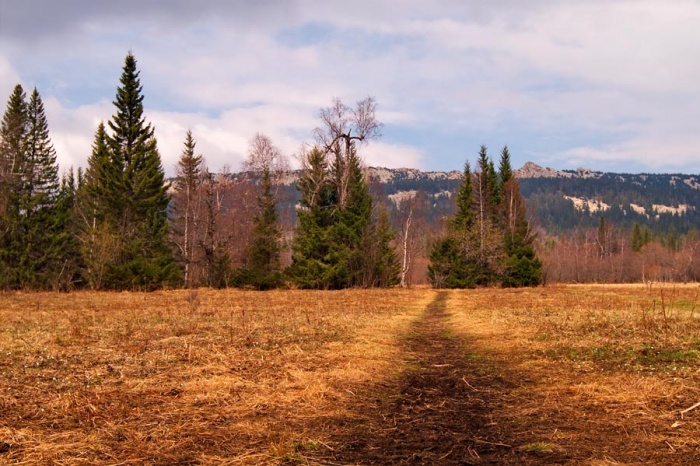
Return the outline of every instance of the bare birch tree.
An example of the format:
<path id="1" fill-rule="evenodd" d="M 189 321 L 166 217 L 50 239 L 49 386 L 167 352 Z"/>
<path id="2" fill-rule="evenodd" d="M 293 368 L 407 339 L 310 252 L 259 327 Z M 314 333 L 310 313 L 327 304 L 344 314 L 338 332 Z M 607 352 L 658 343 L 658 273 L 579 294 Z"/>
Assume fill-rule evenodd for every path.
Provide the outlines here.
<path id="1" fill-rule="evenodd" d="M 198 259 L 197 248 L 197 239 L 199 235 L 197 228 L 201 223 L 200 217 L 202 213 L 203 195 L 202 185 L 205 181 L 208 171 L 201 155 L 195 155 L 196 143 L 190 130 L 186 135 L 183 151 L 176 169 L 176 177 L 172 199 L 171 242 L 175 245 L 175 255 L 183 269 L 184 286 L 189 287 L 196 285 L 198 277 L 193 268 Z"/>

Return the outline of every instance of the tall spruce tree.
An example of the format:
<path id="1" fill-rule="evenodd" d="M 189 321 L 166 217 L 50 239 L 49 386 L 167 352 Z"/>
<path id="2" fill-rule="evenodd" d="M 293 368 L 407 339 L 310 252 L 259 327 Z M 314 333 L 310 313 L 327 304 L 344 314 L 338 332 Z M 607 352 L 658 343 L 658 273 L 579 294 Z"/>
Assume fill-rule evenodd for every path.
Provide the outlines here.
<path id="1" fill-rule="evenodd" d="M 330 228 L 333 224 L 336 199 L 336 192 L 332 183 L 329 178 L 329 166 L 326 156 L 319 147 L 315 147 L 302 157 L 303 170 L 297 183 L 297 187 L 301 195 L 297 226 L 293 246 L 292 263 L 287 272 L 291 279 L 301 288 L 326 289 L 330 287 L 330 273 L 332 266 L 330 254 L 331 242 L 329 235 Z"/>
<path id="2" fill-rule="evenodd" d="M 396 237 L 396 234 L 391 225 L 387 208 L 382 204 L 378 210 L 377 214 L 373 217 L 373 223 L 369 230 L 371 234 L 365 235 L 365 240 L 367 245 L 362 248 L 367 252 L 368 259 L 366 262 L 368 266 L 363 277 L 363 286 L 370 287 L 388 287 L 400 284 L 401 268 L 395 249 L 392 244 Z"/>
<path id="3" fill-rule="evenodd" d="M 52 288 L 65 291 L 81 285 L 82 278 L 81 273 L 83 266 L 78 236 L 76 211 L 77 201 L 77 189 L 82 172 L 79 171 L 77 181 L 72 168 L 61 177 L 61 187 L 58 195 L 54 219 L 55 229 L 58 233 L 52 237 L 54 244 L 61 250 L 60 260 L 54 263 L 54 275 Z"/>
<path id="4" fill-rule="evenodd" d="M 640 252 L 644 244 L 644 240 L 641 228 L 640 228 L 639 224 L 635 222 L 631 238 L 631 247 L 634 252 Z"/>
<path id="5" fill-rule="evenodd" d="M 155 289 L 173 281 L 178 273 L 167 240 L 168 232 L 167 209 L 169 201 L 165 179 L 153 127 L 145 121 L 142 90 L 134 56 L 130 52 L 126 57 L 115 101 L 116 112 L 108 122 L 109 132 L 105 131 L 104 138 L 107 157 L 95 154 L 95 146 L 88 170 L 88 185 L 95 175 L 102 184 L 99 189 L 87 188 L 99 193 L 94 199 L 96 214 L 105 218 L 96 218 L 95 227 L 113 242 L 116 248 L 106 262 L 100 283 L 102 287 L 116 289 Z M 97 150 L 103 150 L 101 141 L 96 141 Z"/>
<path id="6" fill-rule="evenodd" d="M 18 270 L 21 287 L 35 287 L 48 288 L 54 283 L 54 279 L 59 272 L 65 245 L 67 224 L 57 211 L 60 183 L 56 153 L 49 136 L 48 124 L 41 97 L 35 87 L 30 97 L 27 107 L 27 125 L 23 145 L 20 181 L 18 186 L 19 230 L 23 245 Z"/>
<path id="7" fill-rule="evenodd" d="M 58 174 L 58 167 L 55 149 L 50 141 L 48 125 L 42 100 L 36 88 L 31 94 L 27 108 L 27 129 L 24 141 L 22 171 L 20 191 L 27 194 L 24 202 L 28 203 L 24 207 L 29 211 L 38 212 L 54 206 L 60 187 L 60 180 Z"/>
<path id="8" fill-rule="evenodd" d="M 502 231 L 499 227 L 500 221 L 499 215 L 501 199 L 498 183 L 498 178 L 492 161 L 488 155 L 486 146 L 482 145 L 479 151 L 477 163 L 478 169 L 475 175 L 474 191 L 476 222 L 476 236 L 478 240 L 477 258 L 479 274 L 477 281 L 477 285 L 486 285 L 498 281 L 504 256 Z"/>
<path id="9" fill-rule="evenodd" d="M 76 196 L 75 223 L 83 268 L 82 275 L 85 285 L 93 289 L 102 289 L 108 276 L 108 269 L 115 264 L 121 249 L 121 242 L 115 227 L 119 201 L 119 192 L 121 185 L 121 168 L 115 164 L 110 156 L 105 125 L 101 121 L 96 131 L 87 169 L 84 175 L 78 179 L 78 186 Z"/>
<path id="10" fill-rule="evenodd" d="M 507 145 L 501 150 L 501 157 L 499 163 L 499 176 L 501 184 L 501 192 L 504 192 L 503 186 L 505 186 L 508 182 L 514 178 L 511 162 L 510 153 Z"/>
<path id="11" fill-rule="evenodd" d="M 342 168 L 336 165 L 332 166 L 334 178 L 338 179 L 341 172 L 345 172 L 344 187 L 346 191 L 345 202 L 343 206 L 337 206 L 335 214 L 335 221 L 331 228 L 330 234 L 330 254 L 333 259 L 333 272 L 330 279 L 332 288 L 367 287 L 372 285 L 371 280 L 363 281 L 363 272 L 373 269 L 372 258 L 363 246 L 365 237 L 373 235 L 370 230 L 373 202 L 354 145 L 351 145 L 349 153 L 342 163 L 346 164 Z M 336 184 L 335 188 L 338 193 L 341 188 L 341 184 Z"/>
<path id="12" fill-rule="evenodd" d="M 50 139 L 48 125 L 42 100 L 35 87 L 27 103 L 21 86 L 17 85 L 10 99 L 0 134 L 2 138 L 2 178 L 0 182 L 1 207 L 4 212 L 0 240 L 0 260 L 3 264 L 3 286 L 15 288 L 48 288 L 57 286 L 57 280 L 62 270 L 61 264 L 64 257 L 67 225 L 58 211 L 60 184 L 55 150 Z"/>
<path id="13" fill-rule="evenodd" d="M 338 184 L 338 164 L 329 164 L 326 155 L 317 147 L 307 155 L 305 170 L 297 185 L 301 193 L 301 209 L 298 213 L 298 224 L 293 249 L 293 262 L 287 273 L 297 285 L 303 288 L 336 289 L 359 287 L 391 286 L 398 283 L 399 275 L 398 261 L 394 249 L 389 245 L 395 235 L 380 211 L 373 217 L 373 201 L 357 155 L 346 158 L 342 169 L 346 173 L 342 186 Z M 339 206 L 340 188 L 345 190 L 344 205 Z"/>
<path id="14" fill-rule="evenodd" d="M 17 287 L 16 273 L 20 245 L 16 244 L 20 234 L 18 230 L 19 220 L 19 211 L 17 194 L 20 181 L 20 168 L 22 161 L 24 140 L 27 129 L 27 108 L 26 95 L 21 85 L 17 84 L 9 98 L 0 128 L 0 285 L 4 288 Z"/>
<path id="15" fill-rule="evenodd" d="M 17 83 L 9 99 L 0 128 L 0 222 L 4 223 L 4 229 L 8 228 L 7 222 L 2 222 L 10 212 L 10 204 L 20 180 L 19 173 L 22 156 L 23 143 L 27 127 L 27 108 L 26 95 L 21 85 Z M 5 230 L 0 230 L 1 234 Z"/>
<path id="16" fill-rule="evenodd" d="M 478 254 L 477 219 L 475 211 L 472 174 L 468 160 L 464 166 L 463 179 L 456 197 L 456 211 L 454 216 L 449 220 L 446 234 L 433 244 L 430 255 L 430 263 L 428 267 L 428 279 L 435 288 L 474 288 L 480 280 L 480 272 L 478 264 Z"/>
<path id="17" fill-rule="evenodd" d="M 510 160 L 510 154 L 506 145 L 502 150 L 499 168 L 502 196 L 500 209 L 505 215 L 501 216 L 504 220 L 505 258 L 505 265 L 503 269 L 502 286 L 509 287 L 535 286 L 541 283 L 542 276 L 542 264 L 536 256 L 533 244 L 535 237 L 531 231 L 524 201 L 520 193 L 518 180 L 513 176 Z"/>
<path id="18" fill-rule="evenodd" d="M 451 221 L 452 228 L 457 231 L 470 231 L 474 226 L 475 220 L 474 205 L 473 186 L 471 168 L 469 162 L 467 161 L 464 168 L 462 182 L 456 196 L 456 205 L 457 209 L 455 214 Z"/>
<path id="19" fill-rule="evenodd" d="M 262 192 L 257 196 L 258 212 L 254 219 L 254 225 L 246 256 L 246 264 L 242 276 L 242 282 L 259 290 L 265 290 L 277 287 L 282 284 L 280 262 L 280 248 L 281 233 L 278 226 L 278 219 L 276 209 L 276 198 L 273 191 L 270 170 L 266 168 L 262 173 L 260 183 Z"/>

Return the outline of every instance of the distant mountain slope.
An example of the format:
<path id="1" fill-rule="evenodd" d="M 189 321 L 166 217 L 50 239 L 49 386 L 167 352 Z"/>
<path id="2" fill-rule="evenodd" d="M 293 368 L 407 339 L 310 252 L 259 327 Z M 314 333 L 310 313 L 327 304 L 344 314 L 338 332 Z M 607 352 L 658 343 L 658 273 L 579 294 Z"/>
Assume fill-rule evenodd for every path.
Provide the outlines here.
<path id="1" fill-rule="evenodd" d="M 598 227 L 601 216 L 621 230 L 631 230 L 636 222 L 656 233 L 669 233 L 684 234 L 693 229 L 700 229 L 700 176 L 680 174 L 624 174 L 599 172 L 581 168 L 563 171 L 543 167 L 530 162 L 514 172 L 520 183 L 521 193 L 526 200 L 534 223 L 552 234 L 569 232 L 577 228 Z M 438 224 L 438 219 L 453 214 L 453 197 L 462 182 L 460 171 L 442 172 L 429 172 L 406 168 L 394 169 L 369 167 L 366 171 L 374 196 L 385 197 L 390 208 L 396 209 L 401 202 L 420 194 L 428 199 L 432 206 L 424 219 L 432 225 Z M 283 179 L 283 208 L 292 215 L 299 198 L 295 185 L 298 175 L 296 171 Z M 233 177 L 247 176 L 240 173 Z"/>
<path id="2" fill-rule="evenodd" d="M 601 215 L 621 229 L 630 229 L 637 223 L 659 233 L 686 233 L 692 229 L 700 229 L 700 177 L 694 175 L 674 174 L 625 174 L 594 172 L 589 170 L 561 171 L 553 177 L 548 169 L 541 169 L 533 164 L 527 164 L 517 174 L 520 178 L 521 192 L 528 201 L 534 216 L 544 228 L 551 232 L 566 231 L 579 226 L 597 226 Z M 546 171 L 547 176 L 536 176 Z"/>
<path id="3" fill-rule="evenodd" d="M 700 176 L 679 174 L 628 174 L 606 173 L 583 169 L 561 171 L 542 167 L 529 162 L 514 172 L 520 183 L 521 192 L 528 204 L 533 220 L 547 231 L 553 233 L 566 232 L 578 227 L 593 227 L 599 224 L 601 216 L 621 229 L 630 229 L 637 223 L 659 233 L 673 232 L 683 234 L 692 229 L 700 229 Z M 395 205 L 401 200 L 421 192 L 433 198 L 436 214 L 449 215 L 452 209 L 451 198 L 461 183 L 461 173 L 457 171 L 449 172 L 423 172 L 413 169 L 389 169 L 372 167 L 368 169 L 368 178 L 381 186 L 384 193 Z"/>

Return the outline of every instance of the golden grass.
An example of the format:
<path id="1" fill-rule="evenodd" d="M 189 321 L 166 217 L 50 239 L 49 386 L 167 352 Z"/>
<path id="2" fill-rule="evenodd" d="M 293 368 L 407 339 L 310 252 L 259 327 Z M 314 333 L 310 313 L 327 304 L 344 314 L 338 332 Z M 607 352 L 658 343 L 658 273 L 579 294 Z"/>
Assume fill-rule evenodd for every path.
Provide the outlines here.
<path id="1" fill-rule="evenodd" d="M 343 400 L 354 395 L 350 388 L 389 372 L 397 358 L 395 340 L 420 313 L 430 298 L 430 292 L 409 293 L 401 290 L 329 292 L 279 291 L 263 293 L 254 292 L 197 290 L 148 293 L 6 293 L 0 296 L 0 440 L 12 445 L 0 461 L 35 464 L 246 464 L 275 463 L 293 454 L 298 447 L 322 444 L 324 432 L 312 430 L 321 420 L 343 410 Z"/>
<path id="2" fill-rule="evenodd" d="M 522 451 L 533 451 L 537 445 L 546 445 L 571 451 L 588 452 L 589 457 L 583 464 L 694 464 L 700 452 L 700 410 L 683 411 L 700 401 L 700 326 L 698 286 L 680 285 L 652 288 L 640 285 L 616 286 L 587 286 L 553 287 L 523 290 L 480 290 L 451 293 L 448 307 L 451 311 L 450 322 L 457 332 L 468 340 L 468 347 L 496 371 L 508 371 L 517 384 L 505 397 L 501 418 L 521 428 Z"/>
<path id="3" fill-rule="evenodd" d="M 324 457 L 318 451 L 333 447 L 334 419 L 350 419 L 369 389 L 410 369 L 401 344 L 436 296 L 433 290 L 272 291 L 268 292 L 200 290 L 144 293 L 0 293 L 0 446 L 10 444 L 9 451 L 0 452 L 0 464 L 276 464 Z M 464 339 L 465 357 L 477 362 L 476 367 L 511 382 L 491 409 L 496 423 L 507 425 L 517 441 L 507 440 L 514 450 L 527 455 L 576 452 L 582 464 L 691 464 L 700 454 L 700 408 L 685 411 L 700 401 L 700 289 L 697 285 L 635 286 L 581 285 L 512 290 L 486 289 L 447 292 L 448 336 Z"/>

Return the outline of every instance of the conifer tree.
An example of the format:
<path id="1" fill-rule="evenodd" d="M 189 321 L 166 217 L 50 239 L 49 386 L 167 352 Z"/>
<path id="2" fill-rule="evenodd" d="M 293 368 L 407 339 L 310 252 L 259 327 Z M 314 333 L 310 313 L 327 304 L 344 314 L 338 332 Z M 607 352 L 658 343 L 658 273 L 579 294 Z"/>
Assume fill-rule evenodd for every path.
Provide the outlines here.
<path id="1" fill-rule="evenodd" d="M 260 290 L 275 288 L 282 285 L 280 260 L 281 246 L 281 233 L 279 228 L 276 207 L 277 200 L 276 195 L 273 191 L 273 178 L 278 178 L 286 169 L 286 159 L 277 147 L 273 145 L 269 137 L 258 133 L 251 142 L 247 166 L 259 179 L 258 193 L 256 197 L 258 212 L 254 219 L 254 225 L 249 243 L 244 267 L 240 279 L 243 284 L 248 285 Z"/>
<path id="2" fill-rule="evenodd" d="M 0 284 L 4 288 L 17 287 L 17 282 L 15 274 L 18 261 L 19 247 L 16 243 L 20 234 L 18 230 L 19 220 L 19 212 L 17 192 L 20 181 L 20 167 L 22 160 L 23 146 L 27 125 L 27 110 L 26 95 L 21 85 L 17 84 L 10 97 L 0 127 Z"/>
<path id="3" fill-rule="evenodd" d="M 264 170 L 260 181 L 262 192 L 257 198 L 259 213 L 254 219 L 254 226 L 248 250 L 243 282 L 260 290 L 275 288 L 281 285 L 280 262 L 280 245 L 281 233 L 278 227 L 278 219 L 276 211 L 276 200 L 272 189 L 271 176 L 268 170 Z"/>
<path id="4" fill-rule="evenodd" d="M 301 209 L 298 213 L 299 222 L 293 249 L 293 263 L 287 272 L 298 286 L 305 288 L 336 289 L 356 287 L 392 286 L 398 283 L 399 277 L 398 259 L 390 244 L 395 235 L 391 229 L 385 212 L 378 210 L 376 219 L 373 219 L 373 201 L 358 158 L 354 153 L 344 160 L 347 176 L 343 181 L 346 192 L 344 208 L 338 205 L 340 187 L 337 183 L 338 164 L 329 165 L 325 153 L 315 147 L 307 156 L 307 168 L 298 183 L 302 196 Z"/>
<path id="5" fill-rule="evenodd" d="M 16 86 L 3 121 L 2 131 L 3 143 L 3 171 L 10 176 L 4 177 L 3 190 L 7 193 L 2 207 L 5 211 L 1 253 L 7 274 L 3 280 L 6 286 L 22 288 L 47 288 L 56 284 L 55 280 L 61 269 L 62 256 L 65 252 L 66 224 L 58 214 L 57 208 L 60 186 L 56 153 L 50 140 L 48 124 L 41 98 L 35 87 L 27 104 L 21 86 Z"/>
<path id="6" fill-rule="evenodd" d="M 26 196 L 24 200 L 27 204 L 23 207 L 30 212 L 37 212 L 53 207 L 60 188 L 60 181 L 58 175 L 58 167 L 56 153 L 50 140 L 48 125 L 42 101 L 36 88 L 32 92 L 27 108 L 27 131 L 24 139 L 22 173 L 19 190 Z"/>
<path id="7" fill-rule="evenodd" d="M 631 247 L 634 252 L 640 252 L 644 244 L 644 240 L 642 232 L 640 227 L 638 223 L 635 223 L 632 234 L 631 241 Z"/>
<path id="8" fill-rule="evenodd" d="M 451 221 L 453 229 L 457 231 L 470 231 L 474 226 L 475 221 L 474 206 L 472 175 L 469 162 L 467 161 L 464 168 L 463 175 L 463 180 L 457 193 L 456 200 L 456 205 L 457 209 L 455 214 Z"/>
<path id="9" fill-rule="evenodd" d="M 400 281 L 401 267 L 395 250 L 391 244 L 396 235 L 391 225 L 388 212 L 385 206 L 381 205 L 373 225 L 370 230 L 371 234 L 365 236 L 369 244 L 362 249 L 368 252 L 369 261 L 367 261 L 369 274 L 366 273 L 363 282 L 363 286 L 368 287 L 389 287 L 397 285 Z"/>
<path id="10" fill-rule="evenodd" d="M 498 174 L 484 147 L 479 150 L 478 166 L 480 170 L 472 177 L 469 162 L 465 163 L 464 180 L 456 197 L 457 208 L 455 214 L 448 223 L 448 230 L 445 236 L 434 243 L 430 256 L 428 275 L 433 287 L 463 288 L 500 282 L 502 286 L 532 286 L 540 283 L 542 272 L 542 263 L 536 258 L 532 244 L 534 238 L 530 231 L 523 200 L 519 192 L 518 181 L 514 178 L 510 162 L 510 156 L 507 146 L 502 150 Z"/>
<path id="11" fill-rule="evenodd" d="M 479 280 L 480 272 L 478 265 L 478 243 L 477 228 L 478 224 L 475 212 L 472 175 L 468 160 L 464 166 L 463 179 L 456 197 L 456 213 L 449 221 L 445 237 L 439 239 L 433 244 L 430 255 L 430 264 L 428 268 L 428 279 L 435 288 L 473 288 Z"/>
<path id="12" fill-rule="evenodd" d="M 306 155 L 305 172 L 298 184 L 302 199 L 292 265 L 287 272 L 300 287 L 335 289 L 351 287 L 363 287 L 392 284 L 398 281 L 398 269 L 392 264 L 397 263 L 395 255 L 388 254 L 390 236 L 381 231 L 381 222 L 373 221 L 373 202 L 357 151 L 357 147 L 370 139 L 378 137 L 381 124 L 375 120 L 375 103 L 372 98 L 358 102 L 356 109 L 351 110 L 336 99 L 333 106 L 322 110 L 320 114 L 324 125 L 316 130 L 319 146 Z M 387 277 L 381 281 L 376 277 L 379 270 Z"/>
<path id="13" fill-rule="evenodd" d="M 55 216 L 55 230 L 60 232 L 53 237 L 53 242 L 61 252 L 60 261 L 54 263 L 54 276 L 52 288 L 65 291 L 72 289 L 81 283 L 82 258 L 79 245 L 76 217 L 77 195 L 78 180 L 76 180 L 72 167 L 61 179 L 61 185 L 57 200 Z M 83 175 L 79 171 L 79 178 Z"/>
<path id="14" fill-rule="evenodd" d="M 0 127 L 0 222 L 4 223 L 4 230 L 10 226 L 2 221 L 9 213 L 11 200 L 19 182 L 19 173 L 22 156 L 22 148 L 27 126 L 27 110 L 26 95 L 21 85 L 17 83 L 10 97 Z"/>
<path id="15" fill-rule="evenodd" d="M 75 220 L 83 270 L 84 284 L 93 289 L 99 289 L 104 287 L 109 268 L 115 264 L 122 246 L 116 227 L 121 184 L 121 167 L 116 165 L 110 155 L 104 123 L 100 122 L 96 131 L 91 153 L 88 159 L 88 166 L 84 176 L 79 177 L 76 198 Z"/>
<path id="16" fill-rule="evenodd" d="M 519 190 L 519 183 L 513 175 L 510 163 L 510 155 L 506 145 L 501 154 L 501 159 L 499 167 L 500 173 L 502 197 L 502 206 L 501 211 L 505 213 L 505 230 L 504 234 L 506 258 L 502 281 L 502 286 L 509 287 L 535 286 L 541 283 L 542 275 L 542 264 L 536 256 L 533 244 L 535 238 L 530 229 L 524 201 Z"/>
<path id="17" fill-rule="evenodd" d="M 302 157 L 303 170 L 297 183 L 301 196 L 297 227 L 293 247 L 292 263 L 287 273 L 300 288 L 324 289 L 329 288 L 329 271 L 331 267 L 329 254 L 330 248 L 329 230 L 333 222 L 333 213 L 335 209 L 336 192 L 329 178 L 329 168 L 327 158 L 320 148 L 315 147 Z"/>
<path id="18" fill-rule="evenodd" d="M 101 193 L 94 197 L 96 218 L 95 227 L 114 243 L 116 248 L 106 262 L 100 282 L 102 287 L 118 289 L 140 288 L 151 289 L 159 287 L 174 280 L 177 272 L 167 240 L 168 233 L 167 210 L 169 199 L 164 173 L 152 126 L 145 121 L 142 88 L 134 57 L 130 52 L 126 57 L 115 101 L 116 112 L 107 125 L 110 131 L 105 131 L 103 140 L 97 135 L 92 159 L 88 169 L 88 186 L 93 178 L 98 179 L 102 186 L 86 189 Z M 107 157 L 103 157 L 103 141 L 106 146 Z"/>
<path id="19" fill-rule="evenodd" d="M 499 208 L 502 201 L 501 195 L 502 196 L 501 184 L 499 181 L 498 173 L 496 172 L 493 160 L 489 158 L 487 174 L 488 178 L 488 185 L 490 188 L 490 197 L 489 202 L 491 206 L 491 212 L 492 220 L 497 224 L 500 217 L 500 213 Z"/>
<path id="20" fill-rule="evenodd" d="M 475 232 L 478 247 L 476 252 L 478 265 L 479 275 L 476 281 L 478 285 L 486 285 L 497 280 L 500 273 L 503 257 L 503 243 L 502 232 L 499 228 L 500 219 L 499 214 L 500 197 L 497 179 L 493 163 L 488 156 L 486 146 L 482 145 L 479 150 L 478 161 L 478 170 L 475 177 L 474 191 L 476 222 Z"/>
<path id="21" fill-rule="evenodd" d="M 514 178 L 511 163 L 510 157 L 510 153 L 507 144 L 502 150 L 499 165 L 499 174 L 501 185 L 501 192 L 505 192 L 504 186 L 510 181 Z"/>
<path id="22" fill-rule="evenodd" d="M 477 284 L 477 271 L 473 262 L 469 262 L 465 256 L 457 238 L 453 235 L 447 235 L 437 240 L 433 245 L 429 256 L 430 262 L 428 269 L 428 277 L 430 282 L 434 288 L 474 288 Z"/>
<path id="23" fill-rule="evenodd" d="M 30 97 L 27 108 L 27 129 L 23 145 L 20 181 L 18 188 L 21 240 L 25 244 L 19 263 L 20 287 L 39 287 L 46 288 L 50 286 L 57 271 L 57 263 L 61 263 L 66 224 L 57 218 L 57 204 L 60 188 L 56 152 L 50 140 L 48 125 L 41 97 L 35 87 Z"/>
<path id="24" fill-rule="evenodd" d="M 363 279 L 363 273 L 373 268 L 368 251 L 363 247 L 365 236 L 371 236 L 370 227 L 373 203 L 355 148 L 351 146 L 350 152 L 344 161 L 346 165 L 342 168 L 333 165 L 334 174 L 337 180 L 338 174 L 343 169 L 346 173 L 345 187 L 346 191 L 345 203 L 343 207 L 338 206 L 336 212 L 336 220 L 331 228 L 330 235 L 330 254 L 334 258 L 331 279 L 331 288 L 366 287 L 371 285 Z M 336 191 L 340 191 L 340 186 L 336 183 Z"/>

